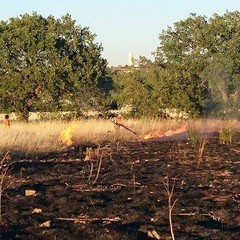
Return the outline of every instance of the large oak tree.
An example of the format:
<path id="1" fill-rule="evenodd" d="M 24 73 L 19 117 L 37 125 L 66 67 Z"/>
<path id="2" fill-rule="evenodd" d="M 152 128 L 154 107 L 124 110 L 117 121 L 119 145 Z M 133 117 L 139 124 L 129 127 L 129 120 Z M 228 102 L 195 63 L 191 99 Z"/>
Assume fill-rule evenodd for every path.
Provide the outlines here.
<path id="1" fill-rule="evenodd" d="M 192 112 L 202 114 L 206 110 L 210 111 L 219 110 L 219 105 L 230 106 L 236 105 L 238 94 L 239 96 L 240 77 L 240 14 L 237 10 L 236 12 L 227 12 L 222 16 L 215 14 L 208 19 L 204 16 L 198 16 L 192 13 L 189 18 L 175 23 L 173 29 L 171 26 L 160 34 L 160 45 L 157 49 L 156 54 L 156 60 L 161 67 L 170 72 L 168 80 L 172 86 L 182 85 L 178 92 L 184 91 L 187 95 L 192 105 L 186 104 L 187 108 Z M 178 76 L 176 79 L 171 72 L 176 72 Z M 178 104 L 183 106 L 183 102 Z M 216 97 L 217 92 L 219 97 Z"/>
<path id="2" fill-rule="evenodd" d="M 98 82 L 104 79 L 107 61 L 101 57 L 102 48 L 101 44 L 95 43 L 95 34 L 92 34 L 87 27 L 82 27 L 76 24 L 68 14 L 59 19 L 55 19 L 52 15 L 46 18 L 36 13 L 30 14 L 24 14 L 19 17 L 0 22 L 0 108 L 3 110 L 14 111 L 18 113 L 22 119 L 27 119 L 30 110 L 51 111 L 58 111 L 67 109 L 79 111 L 88 109 L 97 105 L 97 97 L 101 91 L 97 86 L 102 85 Z"/>

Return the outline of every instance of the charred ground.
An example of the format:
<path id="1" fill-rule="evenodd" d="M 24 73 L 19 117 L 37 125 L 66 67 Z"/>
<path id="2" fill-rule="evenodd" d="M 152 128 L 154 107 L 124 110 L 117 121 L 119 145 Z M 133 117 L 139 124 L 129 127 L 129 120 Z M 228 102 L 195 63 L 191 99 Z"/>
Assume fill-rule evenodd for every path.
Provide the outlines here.
<path id="1" fill-rule="evenodd" d="M 151 140 L 139 142 L 116 142 L 86 149 L 92 145 L 70 147 L 66 152 L 28 159 L 13 159 L 8 172 L 4 179 L 4 184 L 7 188 L 3 191 L 2 208 L 2 222 L 0 226 L 0 239 L 44 240 L 53 239 L 69 240 L 85 239 L 113 240 L 132 239 L 154 239 L 149 235 L 156 231 L 155 239 L 171 239 L 168 218 L 168 198 L 163 182 L 169 181 L 170 188 L 175 181 L 173 200 L 178 199 L 173 211 L 173 228 L 176 239 L 206 239 L 213 240 L 225 239 L 232 240 L 240 237 L 240 153 L 239 136 L 237 136 L 231 144 L 220 144 L 218 134 L 201 140 L 194 144 L 186 139 L 179 139 Z M 35 194 L 31 196 L 26 196 L 26 190 L 35 190 Z M 86 159 L 86 150 L 90 156 Z M 46 226 L 41 226 L 44 222 Z"/>

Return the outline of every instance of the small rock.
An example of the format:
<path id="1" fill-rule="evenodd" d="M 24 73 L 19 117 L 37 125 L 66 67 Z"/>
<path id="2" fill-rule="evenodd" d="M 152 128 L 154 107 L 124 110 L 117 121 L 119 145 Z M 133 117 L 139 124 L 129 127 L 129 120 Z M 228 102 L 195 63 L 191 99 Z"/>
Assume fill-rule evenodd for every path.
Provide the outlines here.
<path id="1" fill-rule="evenodd" d="M 25 196 L 36 196 L 36 191 L 34 190 L 25 190 Z"/>
<path id="2" fill-rule="evenodd" d="M 151 238 L 160 240 L 160 237 L 158 233 L 153 229 L 154 230 L 148 230 L 148 237 L 152 237 Z"/>
<path id="3" fill-rule="evenodd" d="M 49 220 L 45 222 L 44 222 L 39 225 L 39 227 L 48 227 L 49 228 L 51 224 L 51 221 Z"/>
<path id="4" fill-rule="evenodd" d="M 42 213 L 42 209 L 38 208 L 34 208 L 32 212 L 32 214 L 36 213 L 39 214 L 37 213 Z"/>

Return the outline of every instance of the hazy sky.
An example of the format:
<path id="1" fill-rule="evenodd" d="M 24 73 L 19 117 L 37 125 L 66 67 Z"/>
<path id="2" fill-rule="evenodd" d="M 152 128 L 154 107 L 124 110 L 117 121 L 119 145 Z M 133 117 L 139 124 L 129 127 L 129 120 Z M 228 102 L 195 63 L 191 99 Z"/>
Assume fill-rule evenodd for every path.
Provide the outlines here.
<path id="1" fill-rule="evenodd" d="M 222 15 L 227 11 L 240 11 L 240 0 L 0 0 L 0 19 L 5 21 L 12 17 L 18 17 L 26 12 L 30 14 L 34 11 L 46 17 L 52 14 L 55 18 L 59 18 L 67 13 L 71 15 L 73 20 L 76 20 L 77 24 L 83 27 L 89 27 L 91 32 L 97 35 L 95 42 L 102 44 L 103 48 L 102 56 L 108 60 L 109 66 L 123 65 L 128 64 L 128 55 L 130 51 L 136 59 L 141 55 L 153 59 L 151 54 L 159 45 L 159 34 L 169 26 L 173 26 L 174 23 L 189 17 L 190 13 L 195 13 L 198 15 L 203 15 L 210 17 L 215 13 Z"/>

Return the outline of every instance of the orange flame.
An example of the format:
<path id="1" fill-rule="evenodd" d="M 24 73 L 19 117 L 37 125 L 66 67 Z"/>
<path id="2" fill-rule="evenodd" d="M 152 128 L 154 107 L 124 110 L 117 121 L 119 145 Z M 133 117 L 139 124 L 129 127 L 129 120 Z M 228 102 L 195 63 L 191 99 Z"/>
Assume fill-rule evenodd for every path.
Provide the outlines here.
<path id="1" fill-rule="evenodd" d="M 175 130 L 168 130 L 163 133 L 159 133 L 159 131 L 151 132 L 153 133 L 147 133 L 149 134 L 144 135 L 144 139 L 148 139 L 157 138 L 166 137 L 173 136 L 173 135 L 182 133 L 186 131 L 187 129 L 186 125 L 185 125 L 183 126 L 182 126 L 179 128 Z"/>
<path id="2" fill-rule="evenodd" d="M 73 143 L 73 139 L 72 141 L 73 135 L 73 133 L 76 126 L 70 126 L 65 129 L 63 131 L 60 136 L 60 141 L 61 141 L 68 146 L 72 145 Z"/>

